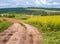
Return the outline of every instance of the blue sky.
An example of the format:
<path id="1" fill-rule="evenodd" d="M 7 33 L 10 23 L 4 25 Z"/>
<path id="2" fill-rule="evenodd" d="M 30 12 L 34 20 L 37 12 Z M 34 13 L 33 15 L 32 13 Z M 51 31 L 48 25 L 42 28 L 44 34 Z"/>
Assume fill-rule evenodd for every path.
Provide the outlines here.
<path id="1" fill-rule="evenodd" d="M 0 0 L 0 8 L 5 8 L 18 7 L 53 7 L 60 8 L 60 0 Z"/>

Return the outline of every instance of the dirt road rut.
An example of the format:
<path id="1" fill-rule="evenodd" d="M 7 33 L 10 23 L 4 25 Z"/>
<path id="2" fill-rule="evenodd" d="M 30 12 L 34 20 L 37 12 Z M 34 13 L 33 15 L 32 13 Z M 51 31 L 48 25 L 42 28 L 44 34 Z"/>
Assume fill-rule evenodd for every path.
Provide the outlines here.
<path id="1" fill-rule="evenodd" d="M 26 28 L 25 28 L 18 23 L 15 23 L 6 30 L 2 33 L 0 33 L 0 44 L 41 44 L 41 37 L 42 37 L 39 31 L 34 27 L 30 25 L 26 24 L 24 24 Z"/>

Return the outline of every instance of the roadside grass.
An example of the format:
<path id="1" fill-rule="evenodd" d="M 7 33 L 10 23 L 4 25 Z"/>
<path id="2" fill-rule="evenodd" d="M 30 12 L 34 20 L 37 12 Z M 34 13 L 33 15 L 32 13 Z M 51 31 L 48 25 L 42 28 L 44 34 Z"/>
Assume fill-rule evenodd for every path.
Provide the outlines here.
<path id="1" fill-rule="evenodd" d="M 32 25 L 36 27 L 40 30 L 42 30 L 42 31 L 45 35 L 42 40 L 42 43 L 45 44 L 60 44 L 60 16 L 36 16 L 34 17 L 29 19 L 24 22 Z"/>
<path id="2" fill-rule="evenodd" d="M 5 20 L 0 20 L 0 33 L 7 29 L 12 23 Z"/>
<path id="3" fill-rule="evenodd" d="M 55 32 L 53 31 L 54 32 L 45 33 L 45 35 L 42 40 L 42 43 L 45 44 L 60 44 L 60 31 Z"/>

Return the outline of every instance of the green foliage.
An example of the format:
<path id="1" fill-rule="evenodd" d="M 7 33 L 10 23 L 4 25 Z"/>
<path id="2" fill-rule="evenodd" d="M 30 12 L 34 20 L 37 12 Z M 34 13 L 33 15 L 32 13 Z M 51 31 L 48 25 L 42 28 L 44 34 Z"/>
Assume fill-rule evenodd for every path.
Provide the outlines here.
<path id="1" fill-rule="evenodd" d="M 6 17 L 11 18 L 15 18 L 15 15 L 11 14 L 13 15 L 9 15 Z"/>
<path id="2" fill-rule="evenodd" d="M 11 18 L 15 18 L 25 20 L 29 18 L 30 18 L 30 16 L 25 14 L 1 14 L 1 17 Z"/>
<path id="3" fill-rule="evenodd" d="M 0 32 L 2 32 L 9 27 L 12 23 L 9 22 L 4 20 L 2 22 L 0 19 Z"/>
<path id="4" fill-rule="evenodd" d="M 46 10 L 50 11 L 49 10 L 53 11 L 51 10 L 60 11 L 60 8 L 3 8 L 5 9 L 0 9 L 0 14 L 7 14 L 5 13 L 12 14 L 24 14 L 33 15 L 31 14 L 36 15 L 40 15 L 44 16 L 49 15 L 49 14 L 46 14 L 48 13 L 44 11 Z M 50 12 L 50 16 L 51 15 L 60 15 L 60 12 Z M 28 10 L 27 11 L 27 9 L 28 9 Z M 30 9 L 31 9 L 31 10 L 30 11 Z M 9 15 L 9 17 L 10 17 L 10 16 Z"/>
<path id="5" fill-rule="evenodd" d="M 1 15 L 0 15 L 1 18 L 3 16 Z"/>
<path id="6" fill-rule="evenodd" d="M 54 32 L 45 33 L 46 37 L 45 35 L 43 39 L 42 38 L 42 43 L 45 44 L 60 44 L 60 31 L 55 32 L 53 31 Z"/>
<path id="7" fill-rule="evenodd" d="M 25 14 L 19 14 L 15 15 L 15 18 L 19 19 L 26 20 L 31 17 L 29 16 L 28 16 Z"/>
<path id="8" fill-rule="evenodd" d="M 3 17 L 1 14 L 1 17 L 13 18 L 15 18 L 15 15 L 13 14 L 3 14 Z"/>

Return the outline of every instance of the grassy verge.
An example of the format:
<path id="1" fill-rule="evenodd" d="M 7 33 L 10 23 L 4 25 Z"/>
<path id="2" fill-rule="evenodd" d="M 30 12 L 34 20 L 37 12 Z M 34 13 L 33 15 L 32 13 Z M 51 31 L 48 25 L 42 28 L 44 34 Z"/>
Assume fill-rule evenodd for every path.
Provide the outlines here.
<path id="1" fill-rule="evenodd" d="M 46 34 L 45 35 L 43 38 L 45 38 L 41 41 L 43 41 L 43 44 L 60 44 L 59 40 L 60 42 L 60 16 L 36 16 L 34 17 L 29 19 L 25 21 L 25 22 L 35 26 L 36 27 L 41 30 L 43 30 L 41 31 Z"/>
<path id="2" fill-rule="evenodd" d="M 47 33 L 46 32 L 46 36 L 44 36 L 43 40 L 42 38 L 42 43 L 45 44 L 60 44 L 60 31 L 54 32 L 55 31 Z"/>
<path id="3" fill-rule="evenodd" d="M 12 23 L 7 21 L 3 21 L 5 20 L 1 21 L 0 19 L 0 32 L 2 32 L 9 27 Z"/>

